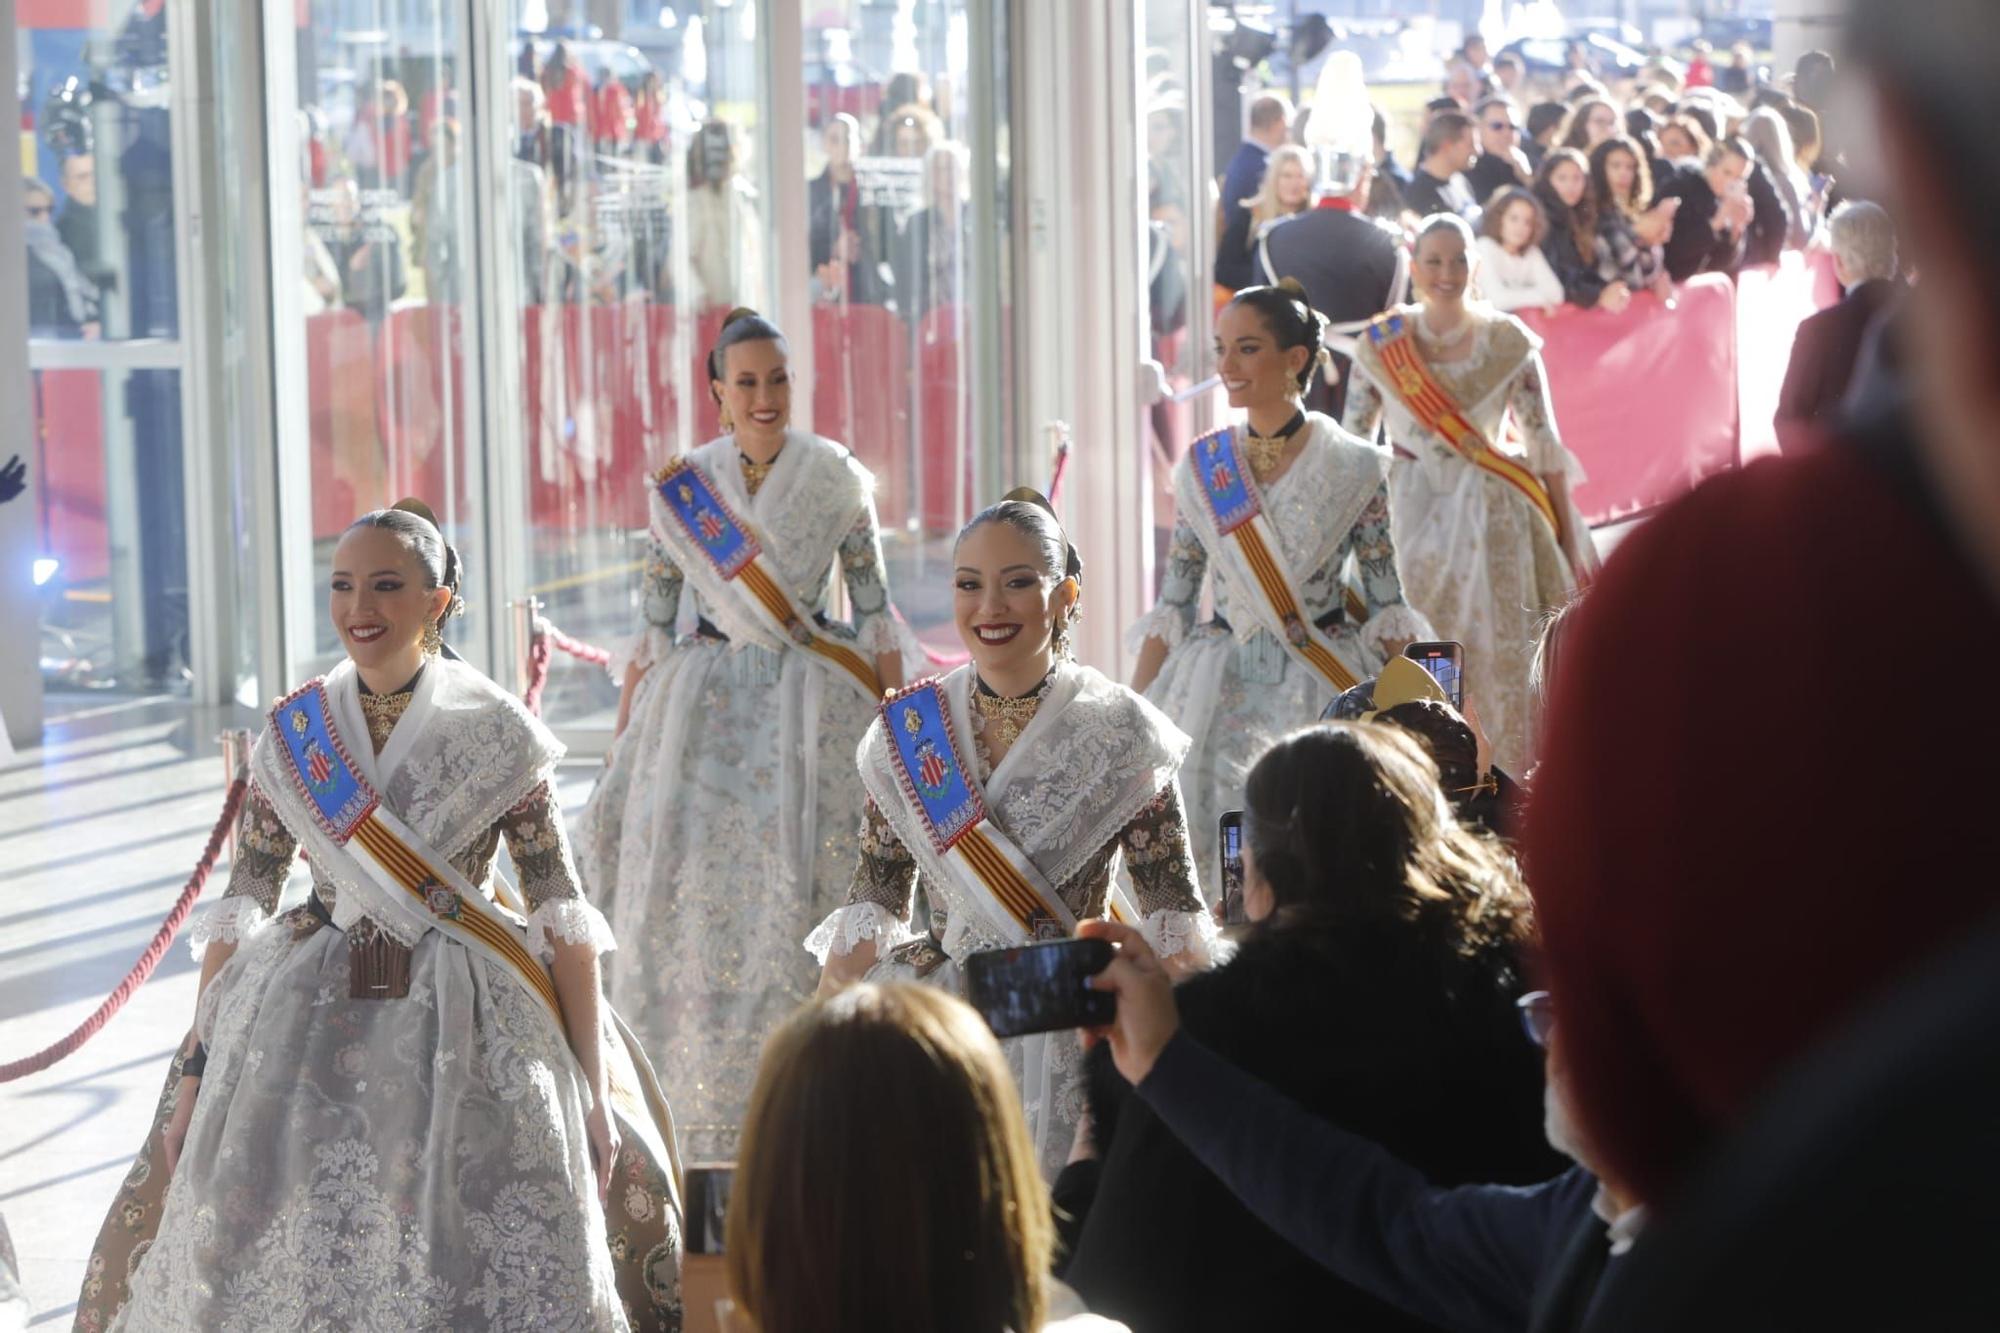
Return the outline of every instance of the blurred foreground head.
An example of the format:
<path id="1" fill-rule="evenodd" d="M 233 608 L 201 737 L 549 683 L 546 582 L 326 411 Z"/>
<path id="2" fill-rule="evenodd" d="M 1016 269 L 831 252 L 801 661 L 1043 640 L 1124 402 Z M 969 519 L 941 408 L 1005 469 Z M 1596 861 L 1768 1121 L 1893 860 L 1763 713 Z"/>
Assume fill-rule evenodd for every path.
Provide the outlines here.
<path id="1" fill-rule="evenodd" d="M 1759 463 L 1711 481 L 1639 529 L 1612 557 L 1568 637 L 1528 823 L 1528 870 L 1581 1120 L 1619 1182 L 1652 1204 L 1668 1203 L 1710 1152 L 1744 1125 L 1782 1080 L 2000 912 L 2000 831 L 1989 773 L 2000 735 L 1993 671 L 2000 668 L 2000 263 L 1999 13 L 1988 0 L 1937 0 L 1918 21 L 1896 0 L 1853 0 L 1837 77 L 1850 194 L 1876 197 L 1897 215 L 1904 257 L 1920 276 L 1898 325 L 1903 408 L 1856 419 L 1819 459 Z"/>
<path id="2" fill-rule="evenodd" d="M 767 1043 L 745 1123 L 728 1212 L 726 1247 L 730 1292 L 759 1333 L 917 1333 L 946 1329 L 985 1333 L 1042 1329 L 1053 1244 L 1051 1209 L 1012 1076 L 993 1035 L 973 1008 L 937 989 L 913 984 L 861 984 L 799 1010 Z"/>

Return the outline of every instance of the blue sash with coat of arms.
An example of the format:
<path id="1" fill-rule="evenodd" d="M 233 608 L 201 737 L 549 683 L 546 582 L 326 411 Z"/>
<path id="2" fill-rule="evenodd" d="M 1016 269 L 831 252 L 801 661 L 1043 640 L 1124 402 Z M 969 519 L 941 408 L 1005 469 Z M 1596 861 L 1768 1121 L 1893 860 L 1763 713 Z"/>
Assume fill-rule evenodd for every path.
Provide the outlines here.
<path id="1" fill-rule="evenodd" d="M 752 529 L 729 506 L 706 473 L 692 460 L 683 457 L 654 475 L 655 489 L 683 538 L 722 580 L 722 588 L 739 592 L 753 620 L 780 644 L 788 643 L 818 656 L 836 666 L 873 701 L 881 696 L 881 684 L 874 666 L 857 651 L 817 630 L 811 615 L 798 605 L 763 560 L 764 550 Z"/>
<path id="2" fill-rule="evenodd" d="M 969 773 L 952 728 L 941 683 L 932 677 L 891 695 L 881 704 L 881 714 L 900 787 L 930 839 L 934 851 L 988 910 L 982 914 L 998 929 L 1021 943 L 1072 933 L 1076 919 L 1028 857 L 991 821 L 984 797 Z"/>

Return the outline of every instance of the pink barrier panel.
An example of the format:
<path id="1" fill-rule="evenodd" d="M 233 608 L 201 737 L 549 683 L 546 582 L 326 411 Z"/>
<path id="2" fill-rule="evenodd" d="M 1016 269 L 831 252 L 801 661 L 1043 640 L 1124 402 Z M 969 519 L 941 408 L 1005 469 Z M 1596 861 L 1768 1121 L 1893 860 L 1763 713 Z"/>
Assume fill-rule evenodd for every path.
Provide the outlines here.
<path id="1" fill-rule="evenodd" d="M 69 584 L 96 582 L 109 576 L 109 553 L 103 444 L 103 376 L 96 370 L 50 370 L 34 372 L 39 458 L 37 482 L 41 490 L 46 522 L 40 535 L 41 551 L 60 561 L 58 578 Z"/>
<path id="2" fill-rule="evenodd" d="M 1521 318 L 1545 340 L 1543 355 L 1560 434 L 1590 476 L 1574 497 L 1586 520 L 1595 525 L 1654 508 L 1680 495 L 1706 477 L 1733 466 L 1737 458 L 1737 369 L 1734 290 L 1726 277 L 1703 274 L 1683 286 L 1674 310 L 1649 295 L 1640 296 L 1621 314 L 1564 307 L 1555 316 L 1524 310 Z"/>
<path id="3" fill-rule="evenodd" d="M 919 448 L 917 452 L 922 522 L 930 531 L 954 531 L 976 506 L 972 501 L 972 439 L 970 384 L 964 361 L 964 347 L 960 335 L 964 312 L 956 306 L 939 306 L 922 319 L 917 336 L 919 387 Z"/>
<path id="4" fill-rule="evenodd" d="M 371 331 L 362 316 L 351 309 L 335 309 L 308 316 L 305 321 L 313 534 L 316 539 L 336 538 L 356 515 L 373 506 L 387 489 L 383 448 L 378 425 Z"/>
<path id="5" fill-rule="evenodd" d="M 392 310 L 379 328 L 376 339 L 378 411 L 386 452 L 386 486 L 375 495 L 361 494 L 356 498 L 363 509 L 389 504 L 406 495 L 421 498 L 450 523 L 450 514 L 469 501 L 464 460 L 477 445 L 466 439 L 462 323 L 457 307 L 431 304 Z"/>
<path id="6" fill-rule="evenodd" d="M 1737 332 L 1739 367 L 1742 462 L 1778 452 L 1774 418 L 1798 324 L 1839 296 L 1838 283 L 1830 280 L 1831 259 L 1822 252 L 1812 259 L 1797 252 L 1786 252 L 1779 265 L 1745 269 L 1738 277 Z"/>
<path id="7" fill-rule="evenodd" d="M 816 432 L 845 444 L 876 477 L 878 518 L 885 528 L 903 525 L 913 509 L 910 452 L 908 331 L 895 312 L 879 306 L 855 304 L 821 304 L 814 307 L 813 421 Z"/>

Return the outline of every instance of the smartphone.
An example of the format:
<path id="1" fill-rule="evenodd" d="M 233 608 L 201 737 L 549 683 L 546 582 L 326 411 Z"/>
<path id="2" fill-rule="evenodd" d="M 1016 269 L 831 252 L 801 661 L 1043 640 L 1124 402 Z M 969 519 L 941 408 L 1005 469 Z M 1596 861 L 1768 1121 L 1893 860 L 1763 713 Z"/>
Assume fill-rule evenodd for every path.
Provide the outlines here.
<path id="1" fill-rule="evenodd" d="M 1455 641 L 1412 642 L 1404 651 L 1404 655 L 1422 666 L 1438 683 L 1447 695 L 1453 708 L 1463 712 L 1463 649 L 1461 644 Z"/>
<path id="2" fill-rule="evenodd" d="M 685 1173 L 686 1203 L 684 1222 L 685 1238 L 684 1253 L 718 1255 L 723 1253 L 727 1208 L 734 1167 L 723 1164 L 688 1166 Z"/>
<path id="3" fill-rule="evenodd" d="M 1108 1025 L 1115 1015 L 1115 995 L 1090 988 L 1086 982 L 1111 962 L 1115 951 L 1107 940 L 1091 938 L 1071 938 L 970 954 L 964 963 L 968 1001 L 983 1016 L 996 1036 L 1009 1037 L 1049 1031 Z"/>
<path id="4" fill-rule="evenodd" d="M 1219 822 L 1220 881 L 1226 924 L 1235 925 L 1247 923 L 1243 898 L 1242 810 L 1232 810 L 1221 814 Z"/>

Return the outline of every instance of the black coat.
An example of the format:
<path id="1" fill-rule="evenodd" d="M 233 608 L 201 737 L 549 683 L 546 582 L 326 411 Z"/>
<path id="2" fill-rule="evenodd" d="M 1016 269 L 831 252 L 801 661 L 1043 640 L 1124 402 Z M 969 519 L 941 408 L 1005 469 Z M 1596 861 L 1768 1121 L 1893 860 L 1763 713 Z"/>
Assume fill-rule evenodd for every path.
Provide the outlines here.
<path id="1" fill-rule="evenodd" d="M 1542 190 L 1537 192 L 1549 217 L 1549 228 L 1543 242 L 1543 250 L 1563 288 L 1565 302 L 1583 308 L 1594 308 L 1608 283 L 1598 270 L 1594 228 L 1588 236 L 1588 252 L 1579 247 L 1571 222 L 1570 211 L 1551 191 Z"/>
<path id="2" fill-rule="evenodd" d="M 1702 272 L 1734 273 L 1745 261 L 1745 237 L 1716 233 L 1711 227 L 1720 203 L 1701 168 L 1691 162 L 1679 165 L 1671 179 L 1655 190 L 1656 198 L 1677 198 L 1682 200 L 1664 251 L 1667 270 L 1675 282 L 1683 282 Z"/>
<path id="3" fill-rule="evenodd" d="M 1763 165 L 1754 162 L 1747 183 L 1754 210 L 1752 221 L 1745 234 L 1743 264 L 1776 264 L 1779 260 L 1792 227 L 1792 214 Z"/>
<path id="4" fill-rule="evenodd" d="M 1189 1035 L 1317 1114 L 1383 1146 L 1439 1184 L 1540 1181 L 1564 1168 L 1544 1139 L 1540 1058 L 1522 1035 L 1512 1000 L 1518 984 L 1511 960 L 1491 954 L 1472 962 L 1441 963 L 1410 927 L 1302 927 L 1255 933 L 1228 965 L 1185 982 L 1176 994 Z M 1419 1329 L 1428 1327 L 1335 1278 L 1259 1222 L 1141 1101 L 1103 1096 L 1117 1076 L 1097 1069 L 1095 1121 L 1104 1155 L 1098 1188 L 1064 1275 L 1094 1310 L 1150 1333 L 1235 1328 Z"/>
<path id="5" fill-rule="evenodd" d="M 1269 227 L 1259 244 L 1259 283 L 1291 277 L 1300 281 L 1313 308 L 1335 325 L 1359 325 L 1402 300 L 1401 232 L 1394 224 L 1340 208 L 1318 206 Z M 1330 382 L 1317 380 L 1307 406 L 1338 418 L 1345 394 L 1346 359 L 1334 356 L 1335 373 Z"/>
<path id="6" fill-rule="evenodd" d="M 1802 447 L 1812 427 L 1829 425 L 1849 388 L 1866 334 L 1895 295 L 1896 283 L 1881 279 L 1864 282 L 1848 292 L 1842 301 L 1803 320 L 1798 327 L 1774 419 L 1781 451 L 1792 452 Z"/>

